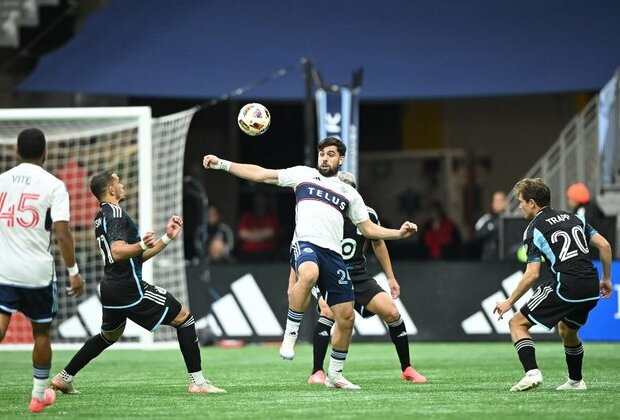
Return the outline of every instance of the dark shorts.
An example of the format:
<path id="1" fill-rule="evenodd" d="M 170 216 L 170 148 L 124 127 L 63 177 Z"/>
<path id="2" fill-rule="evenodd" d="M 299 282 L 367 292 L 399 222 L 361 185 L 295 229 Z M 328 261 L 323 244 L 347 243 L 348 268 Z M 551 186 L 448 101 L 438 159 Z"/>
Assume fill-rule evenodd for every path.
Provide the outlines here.
<path id="1" fill-rule="evenodd" d="M 355 310 L 364 318 L 368 318 L 374 316 L 375 314 L 366 308 L 369 303 L 376 295 L 385 291 L 376 281 L 376 280 L 365 272 L 359 273 L 352 273 L 351 276 L 353 283 L 355 299 Z"/>
<path id="2" fill-rule="evenodd" d="M 530 299 L 519 311 L 531 322 L 541 326 L 548 330 L 553 329 L 561 320 L 571 329 L 577 330 L 586 323 L 589 312 L 597 305 L 599 299 L 588 300 L 581 302 L 568 302 L 560 298 L 557 293 L 554 285 L 542 285 L 536 291 Z"/>
<path id="3" fill-rule="evenodd" d="M 115 309 L 103 307 L 103 312 L 102 331 L 114 331 L 125 325 L 127 318 L 149 331 L 154 331 L 160 324 L 168 325 L 176 318 L 182 307 L 175 297 L 161 287 L 148 284 L 145 290 L 143 299 L 137 304 L 127 308 Z"/>
<path id="4" fill-rule="evenodd" d="M 51 323 L 57 312 L 57 283 L 54 281 L 47 286 L 40 288 L 26 288 L 0 284 L 0 313 L 11 314 L 17 311 L 21 312 L 34 323 Z"/>
<path id="5" fill-rule="evenodd" d="M 317 286 L 321 295 L 330 307 L 340 303 L 355 301 L 355 297 L 353 291 L 353 286 L 344 262 L 341 255 L 331 250 L 317 246 L 308 242 L 297 242 L 291 246 L 291 264 L 296 272 L 302 263 L 309 261 L 315 263 L 319 269 L 319 277 L 317 282 Z"/>

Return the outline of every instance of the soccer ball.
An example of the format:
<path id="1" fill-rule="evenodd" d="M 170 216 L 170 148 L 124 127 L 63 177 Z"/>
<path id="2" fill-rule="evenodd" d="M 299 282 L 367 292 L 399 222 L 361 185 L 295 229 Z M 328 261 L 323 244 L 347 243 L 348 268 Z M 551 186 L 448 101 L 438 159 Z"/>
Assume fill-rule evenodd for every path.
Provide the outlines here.
<path id="1" fill-rule="evenodd" d="M 252 136 L 256 136 L 264 134 L 270 126 L 270 121 L 271 119 L 270 114 L 266 107 L 258 103 L 249 103 L 242 107 L 238 115 L 238 124 L 241 130 L 246 134 Z"/>

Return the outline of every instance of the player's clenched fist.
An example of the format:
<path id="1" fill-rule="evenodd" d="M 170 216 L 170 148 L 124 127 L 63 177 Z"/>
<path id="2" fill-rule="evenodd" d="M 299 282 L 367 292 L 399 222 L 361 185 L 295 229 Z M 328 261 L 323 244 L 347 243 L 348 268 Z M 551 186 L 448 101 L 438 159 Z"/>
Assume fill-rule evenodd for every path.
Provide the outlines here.
<path id="1" fill-rule="evenodd" d="M 213 155 L 205 155 L 203 158 L 203 165 L 205 169 L 209 169 L 217 167 L 218 163 L 219 163 L 219 159 L 217 156 Z"/>
<path id="2" fill-rule="evenodd" d="M 404 222 L 400 229 L 401 235 L 402 238 L 406 238 L 410 236 L 414 233 L 418 231 L 418 228 L 416 224 L 408 221 Z"/>

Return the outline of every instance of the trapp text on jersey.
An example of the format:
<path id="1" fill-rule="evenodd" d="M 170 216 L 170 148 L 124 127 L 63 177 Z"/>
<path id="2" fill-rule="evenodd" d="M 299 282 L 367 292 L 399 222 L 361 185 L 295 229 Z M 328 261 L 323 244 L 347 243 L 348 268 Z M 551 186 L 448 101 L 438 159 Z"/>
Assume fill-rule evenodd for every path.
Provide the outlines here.
<path id="1" fill-rule="evenodd" d="M 557 214 L 559 215 L 555 216 L 545 219 L 545 221 L 552 225 L 568 220 L 571 217 L 567 214 Z"/>

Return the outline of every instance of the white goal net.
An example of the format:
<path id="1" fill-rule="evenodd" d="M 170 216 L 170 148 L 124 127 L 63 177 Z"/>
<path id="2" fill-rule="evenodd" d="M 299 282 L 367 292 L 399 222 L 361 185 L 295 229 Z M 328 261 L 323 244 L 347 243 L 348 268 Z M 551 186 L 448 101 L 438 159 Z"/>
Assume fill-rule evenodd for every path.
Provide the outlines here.
<path id="1" fill-rule="evenodd" d="M 152 119 L 149 107 L 121 107 L 112 108 L 0 109 L 0 173 L 18 164 L 15 151 L 17 135 L 24 128 L 37 127 L 46 134 L 48 153 L 44 168 L 64 181 L 70 194 L 71 224 L 76 241 L 76 257 L 86 285 L 85 294 L 77 299 L 67 296 L 64 290 L 68 275 L 56 245 L 52 246 L 55 258 L 58 283 L 58 314 L 53 325 L 53 343 L 81 343 L 86 338 L 100 331 L 101 315 L 98 287 L 103 275 L 101 256 L 96 244 L 92 222 L 99 205 L 89 189 L 90 176 L 101 170 L 113 170 L 121 177 L 128 197 L 122 206 L 138 224 L 141 234 L 151 228 L 161 235 L 171 214 L 182 214 L 183 164 L 187 132 L 196 108 L 168 116 Z M 143 265 L 143 280 L 167 289 L 183 304 L 188 304 L 184 262 L 183 239 L 172 242 L 162 253 Z M 159 328 L 154 335 L 146 332 L 129 321 L 122 340 L 148 345 L 153 342 L 171 341 L 176 338 L 171 328 Z M 4 343 L 32 343 L 30 323 L 19 313 L 13 316 Z"/>

